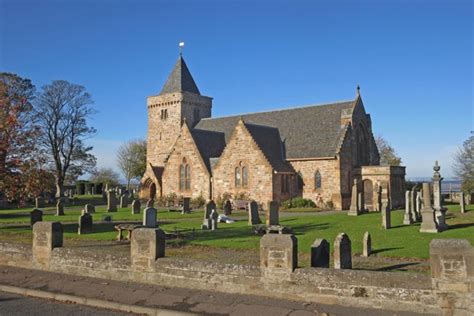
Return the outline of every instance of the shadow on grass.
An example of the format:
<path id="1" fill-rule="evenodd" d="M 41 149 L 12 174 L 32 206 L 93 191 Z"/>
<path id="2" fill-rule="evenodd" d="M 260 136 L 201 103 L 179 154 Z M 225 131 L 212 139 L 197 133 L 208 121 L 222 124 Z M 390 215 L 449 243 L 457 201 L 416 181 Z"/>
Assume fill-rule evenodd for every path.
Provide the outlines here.
<path id="1" fill-rule="evenodd" d="M 375 271 L 389 271 L 394 270 L 407 271 L 404 269 L 399 269 L 401 268 L 414 265 L 418 265 L 420 263 L 401 263 L 403 264 L 399 264 L 388 266 L 375 269 Z"/>
<path id="2" fill-rule="evenodd" d="M 86 234 L 100 233 L 105 232 L 110 232 L 115 231 L 114 226 L 118 223 L 96 223 L 98 224 L 93 224 L 92 228 L 93 227 L 91 232 Z M 78 229 L 78 225 L 79 224 L 75 223 L 74 224 L 70 223 L 71 224 L 63 224 L 63 231 L 66 233 L 77 233 Z"/>
<path id="3" fill-rule="evenodd" d="M 30 213 L 31 212 L 22 212 L 11 214 L 1 214 L 1 211 L 0 214 L 0 219 L 11 219 L 23 217 L 29 217 Z"/>
<path id="4" fill-rule="evenodd" d="M 396 250 L 403 249 L 403 247 L 394 247 L 390 248 L 385 248 L 379 249 L 375 249 L 370 252 L 373 254 L 375 254 L 383 252 L 392 250 Z"/>
<path id="5" fill-rule="evenodd" d="M 457 224 L 449 225 L 449 229 L 448 230 L 463 228 L 471 227 L 474 226 L 474 223 L 459 223 L 461 224 Z"/>

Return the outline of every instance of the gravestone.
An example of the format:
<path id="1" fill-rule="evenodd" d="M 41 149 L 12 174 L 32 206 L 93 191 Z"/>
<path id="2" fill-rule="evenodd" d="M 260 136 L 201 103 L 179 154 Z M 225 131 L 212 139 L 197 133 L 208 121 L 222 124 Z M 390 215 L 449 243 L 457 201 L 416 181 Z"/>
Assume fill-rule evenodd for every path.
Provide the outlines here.
<path id="1" fill-rule="evenodd" d="M 131 238 L 130 249 L 131 265 L 133 270 L 146 271 L 153 271 L 155 268 L 155 261 L 159 258 L 165 257 L 166 235 L 160 228 L 138 228 L 133 231 Z"/>
<path id="2" fill-rule="evenodd" d="M 358 184 L 357 179 L 354 179 L 351 196 L 351 203 L 350 208 L 347 215 L 356 216 L 360 215 L 359 202 L 358 188 Z"/>
<path id="3" fill-rule="evenodd" d="M 226 200 L 224 203 L 223 209 L 224 207 L 224 215 L 228 216 L 232 214 L 232 205 L 230 200 Z"/>
<path id="4" fill-rule="evenodd" d="M 413 223 L 412 213 L 411 210 L 411 205 L 410 192 L 408 189 L 405 194 L 405 211 L 403 223 L 405 225 L 409 225 Z"/>
<path id="5" fill-rule="evenodd" d="M 114 192 L 108 192 L 107 195 L 107 212 L 117 212 L 117 199 Z"/>
<path id="6" fill-rule="evenodd" d="M 416 201 L 416 205 L 417 221 L 421 221 L 421 217 L 422 201 L 421 194 L 420 192 L 416 192 L 416 196 L 415 201 Z"/>
<path id="7" fill-rule="evenodd" d="M 44 199 L 42 197 L 38 197 L 36 198 L 35 199 L 35 208 L 39 209 L 44 207 Z"/>
<path id="8" fill-rule="evenodd" d="M 211 229 L 212 225 L 211 216 L 212 211 L 216 209 L 216 205 L 214 201 L 212 200 L 211 200 L 206 204 L 205 209 L 203 223 L 201 227 L 203 228 L 201 229 Z"/>
<path id="9" fill-rule="evenodd" d="M 152 199 L 148 199 L 150 200 L 147 200 L 146 204 L 146 208 L 153 208 L 154 204 L 154 200 Z"/>
<path id="10" fill-rule="evenodd" d="M 219 216 L 216 210 L 214 209 L 213 209 L 210 215 L 210 229 L 213 230 L 217 230 L 218 226 L 219 219 L 218 218 Z"/>
<path id="11" fill-rule="evenodd" d="M 443 179 L 440 173 L 440 167 L 437 160 L 433 168 L 434 172 L 432 180 L 433 198 L 433 207 L 435 211 L 435 220 L 438 227 L 438 231 L 443 231 L 448 229 L 445 219 L 446 214 L 447 210 L 443 205 L 441 190 L 441 183 Z"/>
<path id="12" fill-rule="evenodd" d="M 93 218 L 91 214 L 86 212 L 79 217 L 79 221 L 78 234 L 82 234 L 90 232 L 92 232 L 93 220 Z"/>
<path id="13" fill-rule="evenodd" d="M 363 254 L 361 254 L 365 257 L 369 257 L 372 251 L 371 248 L 371 236 L 369 232 L 365 232 L 363 239 Z"/>
<path id="14" fill-rule="evenodd" d="M 382 210 L 382 187 L 380 184 L 377 188 L 377 202 L 376 211 L 381 212 Z"/>
<path id="15" fill-rule="evenodd" d="M 270 273 L 274 276 L 274 273 L 282 272 L 285 273 L 294 271 L 298 264 L 297 256 L 298 252 L 297 245 L 297 238 L 292 234 L 265 234 L 260 241 L 260 266 L 264 269 L 264 273 Z"/>
<path id="16" fill-rule="evenodd" d="M 151 207 L 146 207 L 143 214 L 143 226 L 150 228 L 156 228 L 157 226 L 157 211 L 156 209 Z"/>
<path id="17" fill-rule="evenodd" d="M 140 214 L 140 210 L 141 204 L 139 200 L 133 200 L 132 205 L 132 214 Z"/>
<path id="18" fill-rule="evenodd" d="M 91 204 L 86 204 L 84 208 L 85 212 L 85 213 L 89 213 L 90 214 L 95 213 L 95 206 Z"/>
<path id="19" fill-rule="evenodd" d="M 435 211 L 432 207 L 431 200 L 430 183 L 423 183 L 422 190 L 423 188 L 423 207 L 421 211 L 422 217 L 422 222 L 420 226 L 420 232 L 439 233 L 435 219 Z"/>
<path id="20" fill-rule="evenodd" d="M 31 228 L 36 222 L 40 222 L 43 221 L 43 213 L 41 209 L 35 208 L 30 213 L 30 222 Z"/>
<path id="21" fill-rule="evenodd" d="M 359 192 L 358 195 L 358 205 L 359 213 L 363 213 L 365 212 L 365 208 L 364 197 L 363 192 Z"/>
<path id="22" fill-rule="evenodd" d="M 279 225 L 279 205 L 277 201 L 271 201 L 269 202 L 268 202 L 266 218 L 266 225 Z"/>
<path id="23" fill-rule="evenodd" d="M 385 229 L 390 229 L 391 227 L 391 212 L 390 208 L 388 204 L 388 200 L 384 200 L 386 201 L 382 202 L 382 227 Z"/>
<path id="24" fill-rule="evenodd" d="M 43 269 L 49 269 L 52 254 L 52 250 L 57 247 L 62 247 L 63 243 L 63 231 L 61 223 L 57 222 L 37 222 L 33 227 L 33 234 L 32 257 L 33 265 L 37 267 L 41 267 Z"/>
<path id="25" fill-rule="evenodd" d="M 418 217 L 416 211 L 416 195 L 415 186 L 410 192 L 410 209 L 413 221 L 416 222 L 418 221 Z"/>
<path id="26" fill-rule="evenodd" d="M 328 268 L 329 268 L 330 256 L 330 244 L 324 239 L 316 239 L 313 243 L 311 247 L 311 267 Z"/>
<path id="27" fill-rule="evenodd" d="M 184 199 L 183 197 L 183 207 L 182 212 L 183 214 L 187 214 L 191 213 L 190 204 L 191 199 L 189 197 L 185 197 Z"/>
<path id="28" fill-rule="evenodd" d="M 465 206 L 465 201 L 464 192 L 460 192 L 460 205 L 461 213 L 466 213 Z"/>
<path id="29" fill-rule="evenodd" d="M 64 215 L 64 204 L 62 199 L 60 198 L 59 198 L 56 205 L 56 216 L 60 216 Z"/>
<path id="30" fill-rule="evenodd" d="M 92 185 L 91 189 L 92 195 L 96 195 L 97 191 L 96 186 L 94 185 Z"/>
<path id="31" fill-rule="evenodd" d="M 249 212 L 249 225 L 256 225 L 261 224 L 261 222 L 258 211 L 258 205 L 256 201 L 251 201 L 248 206 Z"/>
<path id="32" fill-rule="evenodd" d="M 336 238 L 334 245 L 334 269 L 352 269 L 351 246 L 351 242 L 348 236 L 344 233 L 340 233 Z"/>
<path id="33" fill-rule="evenodd" d="M 128 199 L 126 195 L 122 195 L 120 198 L 120 208 L 124 208 L 128 207 Z"/>

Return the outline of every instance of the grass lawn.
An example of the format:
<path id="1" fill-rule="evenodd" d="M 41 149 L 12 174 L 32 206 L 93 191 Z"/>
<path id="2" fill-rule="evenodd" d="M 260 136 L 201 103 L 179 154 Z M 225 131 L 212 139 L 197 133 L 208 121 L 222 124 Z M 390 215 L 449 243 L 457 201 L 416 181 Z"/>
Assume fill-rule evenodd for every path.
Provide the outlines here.
<path id="1" fill-rule="evenodd" d="M 448 205 L 449 210 L 447 220 L 450 229 L 439 234 L 419 233 L 419 223 L 408 226 L 402 225 L 403 217 L 403 210 L 392 211 L 392 229 L 386 230 L 381 228 L 381 213 L 371 213 L 356 217 L 348 216 L 344 213 L 335 211 L 329 214 L 308 213 L 296 216 L 288 215 L 280 219 L 281 224 L 292 228 L 298 239 L 299 252 L 309 253 L 311 245 L 316 238 L 325 238 L 332 244 L 337 234 L 341 232 L 348 234 L 352 242 L 353 253 L 362 253 L 362 239 L 365 231 L 369 231 L 372 237 L 372 249 L 378 256 L 425 258 L 429 258 L 429 242 L 435 238 L 463 238 L 469 240 L 474 246 L 474 205 L 467 206 L 467 214 L 461 214 L 458 205 Z M 222 248 L 245 249 L 258 249 L 260 237 L 256 235 L 244 219 L 232 224 L 219 224 L 218 231 L 204 231 L 200 229 L 204 212 L 200 210 L 185 215 L 164 210 L 159 210 L 157 215 L 160 227 L 168 232 L 179 230 L 186 230 L 185 234 L 190 234 L 191 229 L 195 229 L 195 239 L 189 238 L 169 241 L 175 243 Z M 115 240 L 116 234 L 114 227 L 115 223 L 100 222 L 104 215 L 111 215 L 114 222 L 127 221 L 141 221 L 142 214 L 132 215 L 130 208 L 120 209 L 115 213 L 106 213 L 105 206 L 96 206 L 96 212 L 93 216 L 94 222 L 94 232 L 89 234 L 77 235 L 77 222 L 82 206 L 72 206 L 65 209 L 65 216 L 58 217 L 54 215 L 54 208 L 45 208 L 43 221 L 52 221 L 71 222 L 64 224 L 65 238 L 73 240 Z M 29 208 L 19 210 L 0 210 L 0 240 L 31 241 L 31 229 L 29 225 Z M 245 215 L 245 212 L 239 212 L 238 215 Z"/>

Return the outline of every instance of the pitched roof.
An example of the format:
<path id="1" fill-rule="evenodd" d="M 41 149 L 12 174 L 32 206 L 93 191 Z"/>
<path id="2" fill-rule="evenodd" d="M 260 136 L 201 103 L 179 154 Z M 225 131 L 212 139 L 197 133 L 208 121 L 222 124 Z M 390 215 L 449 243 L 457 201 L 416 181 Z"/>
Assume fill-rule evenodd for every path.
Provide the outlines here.
<path id="1" fill-rule="evenodd" d="M 221 154 L 225 146 L 225 137 L 224 133 L 202 130 L 195 129 L 191 129 L 190 131 L 195 142 L 207 168 L 211 173 L 211 158 L 220 157 Z"/>
<path id="2" fill-rule="evenodd" d="M 184 91 L 193 93 L 201 95 L 194 80 L 182 56 L 180 56 L 177 61 L 174 67 L 161 91 L 159 95 L 176 92 L 180 92 Z"/>
<path id="3" fill-rule="evenodd" d="M 354 100 L 329 104 L 308 106 L 265 112 L 253 113 L 226 117 L 216 118 L 209 118 L 203 119 L 194 127 L 199 129 L 220 132 L 224 133 L 227 143 L 240 117 L 247 123 L 267 126 L 277 128 L 283 145 L 283 149 L 287 159 L 296 158 L 305 158 L 328 157 L 335 156 L 339 149 L 339 139 L 343 133 L 341 133 L 341 114 L 343 110 L 352 108 L 354 104 Z"/>
<path id="4" fill-rule="evenodd" d="M 278 171 L 282 171 L 291 172 L 292 170 L 291 166 L 286 162 L 284 160 L 284 154 L 281 140 L 279 132 L 277 128 L 253 124 L 245 123 L 244 124 L 254 140 L 269 162 L 274 169 Z"/>

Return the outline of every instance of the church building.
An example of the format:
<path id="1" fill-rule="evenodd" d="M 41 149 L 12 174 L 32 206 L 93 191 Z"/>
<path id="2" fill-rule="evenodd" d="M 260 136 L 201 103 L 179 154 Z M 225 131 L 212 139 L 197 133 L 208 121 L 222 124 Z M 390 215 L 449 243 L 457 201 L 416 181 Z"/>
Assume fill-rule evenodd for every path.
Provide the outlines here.
<path id="1" fill-rule="evenodd" d="M 271 200 L 283 201 L 295 197 L 311 198 L 318 206 L 348 209 L 351 201 L 351 191 L 354 179 L 358 180 L 358 191 L 363 193 L 365 208 L 373 210 L 377 203 L 377 193 L 382 187 L 388 190 L 392 209 L 404 205 L 405 177 L 405 167 L 379 165 L 379 155 L 373 135 L 371 116 L 366 112 L 358 86 L 354 99 L 335 103 L 287 108 L 278 110 L 214 118 L 212 116 L 212 98 L 201 94 L 182 56 L 180 56 L 160 93 L 147 98 L 148 118 L 147 155 L 147 168 L 141 183 L 141 198 L 154 198 L 174 193 L 180 196 L 195 198 L 201 196 L 206 200 L 215 199 L 225 194 L 231 194 L 234 198 L 243 194 L 264 205 Z"/>

